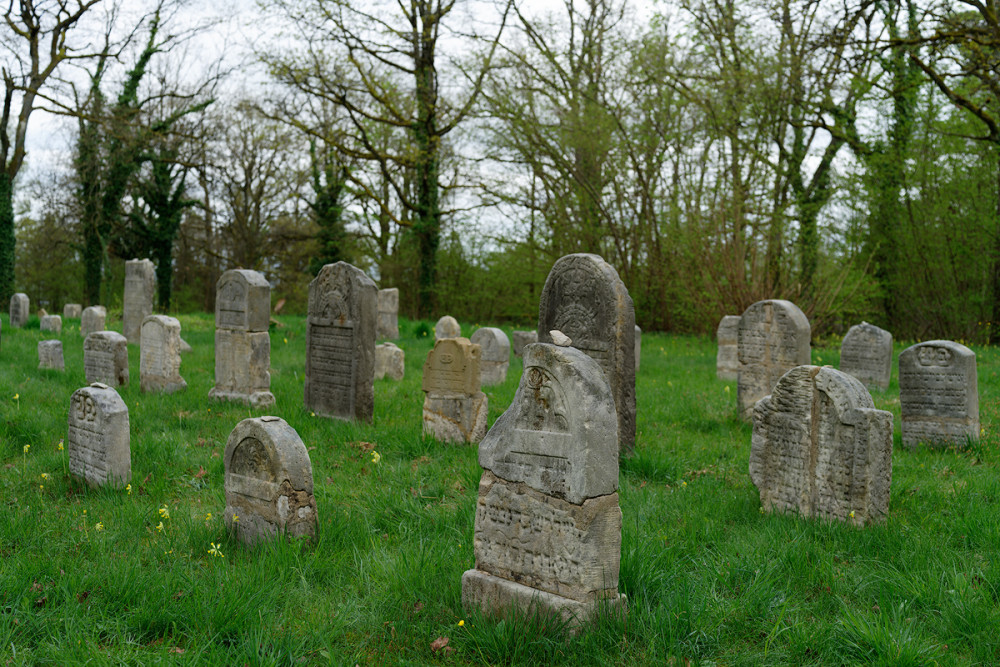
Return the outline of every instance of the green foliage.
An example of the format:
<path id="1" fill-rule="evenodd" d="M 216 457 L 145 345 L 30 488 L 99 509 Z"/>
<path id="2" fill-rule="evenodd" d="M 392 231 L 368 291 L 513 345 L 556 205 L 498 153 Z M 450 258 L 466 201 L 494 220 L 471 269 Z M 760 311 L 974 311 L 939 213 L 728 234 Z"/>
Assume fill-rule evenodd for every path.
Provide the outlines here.
<path id="1" fill-rule="evenodd" d="M 316 276 L 324 265 L 342 261 L 351 262 L 353 254 L 348 242 L 349 238 L 344 217 L 343 199 L 348 173 L 347 167 L 339 163 L 334 152 L 327 152 L 322 158 L 317 155 L 316 142 L 312 141 L 310 145 L 311 174 L 314 199 L 309 204 L 319 230 L 316 236 L 320 253 L 310 260 L 309 271 Z"/>

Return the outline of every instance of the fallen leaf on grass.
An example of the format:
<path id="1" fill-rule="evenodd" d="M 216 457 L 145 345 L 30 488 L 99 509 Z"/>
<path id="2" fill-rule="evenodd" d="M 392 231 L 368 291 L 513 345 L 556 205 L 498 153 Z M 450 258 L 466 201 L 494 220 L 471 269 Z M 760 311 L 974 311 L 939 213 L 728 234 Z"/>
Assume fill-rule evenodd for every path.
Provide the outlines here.
<path id="1" fill-rule="evenodd" d="M 83 604 L 89 596 L 90 594 L 89 590 L 85 590 L 78 594 L 77 597 L 78 603 Z"/>
<path id="2" fill-rule="evenodd" d="M 199 479 L 203 477 L 207 474 L 207 472 L 203 467 L 199 465 L 199 471 L 193 475 L 195 479 Z"/>
<path id="3" fill-rule="evenodd" d="M 424 606 L 422 602 L 418 600 L 414 603 L 413 608 L 415 612 L 420 612 L 424 607 Z"/>
<path id="4" fill-rule="evenodd" d="M 430 458 L 426 456 L 422 456 L 418 458 L 411 461 L 411 471 L 416 471 L 419 466 L 423 464 L 427 464 L 431 462 Z"/>
<path id="5" fill-rule="evenodd" d="M 353 448 L 358 449 L 360 453 L 364 454 L 374 450 L 376 446 L 375 443 L 368 442 L 362 441 L 358 441 L 349 443 L 349 446 Z"/>
<path id="6" fill-rule="evenodd" d="M 175 654 L 184 654 L 186 650 L 179 647 L 171 647 L 168 651 L 168 653 Z"/>
<path id="7" fill-rule="evenodd" d="M 437 652 L 445 648 L 449 644 L 450 640 L 448 637 L 440 637 L 431 642 L 430 647 L 433 652 Z"/>
<path id="8" fill-rule="evenodd" d="M 39 608 L 42 607 L 46 604 L 47 600 L 47 596 L 41 596 L 43 597 L 37 599 L 35 602 L 35 606 Z"/>

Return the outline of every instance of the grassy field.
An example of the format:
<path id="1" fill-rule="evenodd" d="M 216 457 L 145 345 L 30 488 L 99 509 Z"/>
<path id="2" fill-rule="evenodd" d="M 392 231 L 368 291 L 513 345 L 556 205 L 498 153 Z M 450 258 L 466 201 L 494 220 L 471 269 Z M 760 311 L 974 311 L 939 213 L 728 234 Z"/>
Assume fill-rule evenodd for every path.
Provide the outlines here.
<path id="1" fill-rule="evenodd" d="M 892 493 L 887 525 L 863 529 L 762 513 L 747 471 L 751 428 L 735 419 L 735 384 L 715 380 L 715 342 L 704 338 L 644 334 L 638 385 L 637 455 L 621 466 L 621 505 L 624 517 L 620 588 L 631 600 L 626 619 L 605 619 L 575 638 L 522 617 L 496 622 L 463 613 L 460 602 L 461 574 L 471 566 L 475 495 L 480 474 L 474 446 L 443 445 L 421 436 L 421 366 L 432 342 L 428 323 L 400 322 L 407 367 L 404 381 L 377 380 L 374 426 L 316 418 L 303 408 L 304 319 L 286 316 L 272 332 L 272 388 L 278 403 L 268 411 L 291 423 L 310 450 L 320 522 L 317 542 L 284 542 L 249 550 L 228 538 L 224 528 L 223 451 L 228 434 L 239 420 L 254 414 L 245 407 L 208 401 L 214 378 L 213 321 L 209 315 L 180 316 L 183 337 L 194 347 L 180 366 L 189 390 L 173 396 L 143 395 L 138 388 L 138 347 L 129 346 L 132 384 L 120 391 L 131 412 L 132 492 L 88 489 L 69 478 L 60 440 L 66 437 L 70 395 L 85 383 L 78 320 L 64 322 L 65 373 L 37 370 L 38 318 L 19 331 L 4 325 L 0 361 L 0 486 L 0 654 L 8 664 L 148 663 L 251 664 L 625 664 L 996 664 L 1000 659 L 1000 487 L 997 424 L 1000 357 L 994 349 L 977 348 L 983 439 L 966 451 L 900 448 L 898 385 L 874 394 L 876 405 L 897 415 Z M 491 424 L 511 401 L 521 374 L 520 360 L 514 358 L 506 384 L 488 389 Z M 838 365 L 838 349 L 813 348 L 813 363 Z"/>

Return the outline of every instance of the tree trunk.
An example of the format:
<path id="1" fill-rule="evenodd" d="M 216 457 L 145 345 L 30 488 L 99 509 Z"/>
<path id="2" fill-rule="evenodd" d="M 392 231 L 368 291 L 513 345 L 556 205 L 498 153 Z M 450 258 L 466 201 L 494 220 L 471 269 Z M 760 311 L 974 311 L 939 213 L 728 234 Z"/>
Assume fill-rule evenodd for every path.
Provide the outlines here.
<path id="1" fill-rule="evenodd" d="M 0 172 L 0 303 L 7 303 L 14 292 L 15 280 L 15 238 L 13 204 L 13 179 L 5 172 Z"/>

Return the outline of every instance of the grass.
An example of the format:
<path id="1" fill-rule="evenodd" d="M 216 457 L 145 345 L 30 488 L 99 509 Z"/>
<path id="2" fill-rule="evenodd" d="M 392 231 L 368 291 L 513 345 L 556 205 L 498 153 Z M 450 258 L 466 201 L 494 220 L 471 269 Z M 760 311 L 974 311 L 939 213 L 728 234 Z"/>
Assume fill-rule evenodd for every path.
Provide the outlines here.
<path id="1" fill-rule="evenodd" d="M 139 391 L 138 348 L 130 345 L 131 384 L 120 391 L 131 412 L 132 491 L 90 490 L 70 478 L 58 443 L 66 434 L 70 395 L 84 383 L 79 321 L 64 321 L 65 373 L 37 370 L 38 321 L 33 317 L 24 329 L 3 328 L 0 379 L 0 654 L 10 664 L 144 663 L 239 664 L 509 664 L 513 665 L 776 664 L 992 664 L 1000 661 L 1000 478 L 997 434 L 1000 357 L 995 349 L 977 348 L 983 439 L 968 449 L 900 448 L 898 385 L 874 394 L 876 405 L 896 414 L 896 444 L 888 524 L 864 529 L 762 513 L 747 471 L 751 427 L 736 420 L 735 384 L 715 380 L 713 340 L 644 333 L 642 366 L 637 378 L 637 454 L 621 466 L 621 507 L 624 515 L 620 587 L 631 603 L 627 618 L 604 618 L 578 637 L 528 616 L 491 621 L 461 610 L 461 574 L 471 566 L 475 496 L 480 473 L 475 447 L 447 445 L 421 437 L 420 369 L 431 344 L 432 322 L 400 322 L 407 367 L 404 381 L 377 380 L 374 426 L 312 417 L 303 405 L 304 319 L 286 316 L 272 332 L 272 389 L 278 403 L 267 411 L 291 423 L 311 451 L 320 523 L 316 543 L 280 541 L 254 550 L 242 547 L 224 531 L 223 451 L 228 434 L 239 420 L 255 413 L 243 406 L 207 400 L 214 379 L 213 322 L 209 315 L 180 316 L 183 337 L 194 347 L 180 365 L 189 389 L 174 395 L 144 395 Z M 511 401 L 521 373 L 520 360 L 513 359 L 506 384 L 487 388 L 491 424 Z M 838 349 L 816 348 L 813 362 L 837 366 Z M 430 644 L 445 636 L 448 646 L 435 651 Z M 208 553 L 215 543 L 224 557 Z M 372 464 L 372 447 L 383 456 Z"/>

